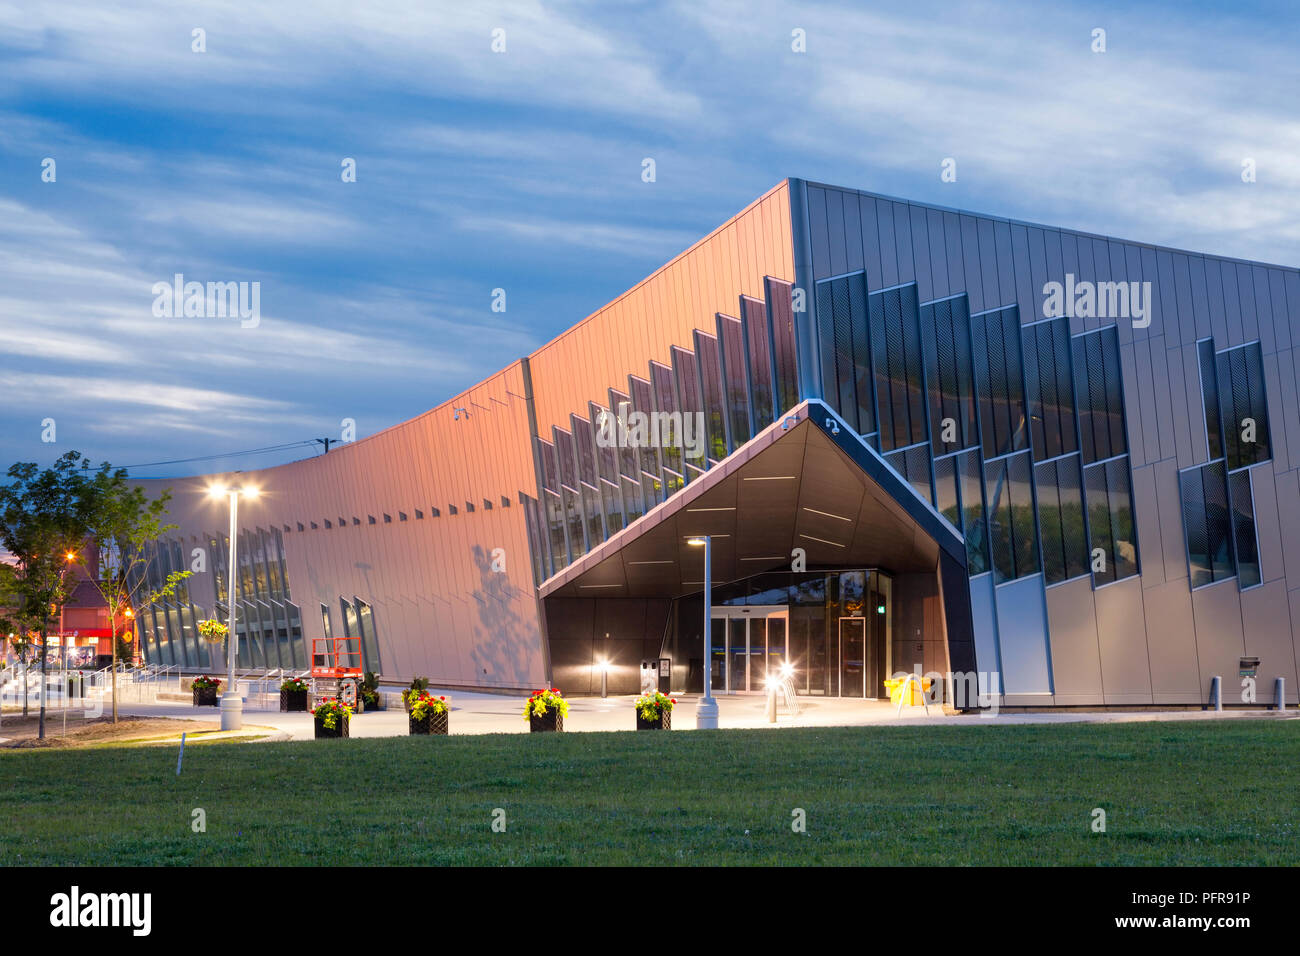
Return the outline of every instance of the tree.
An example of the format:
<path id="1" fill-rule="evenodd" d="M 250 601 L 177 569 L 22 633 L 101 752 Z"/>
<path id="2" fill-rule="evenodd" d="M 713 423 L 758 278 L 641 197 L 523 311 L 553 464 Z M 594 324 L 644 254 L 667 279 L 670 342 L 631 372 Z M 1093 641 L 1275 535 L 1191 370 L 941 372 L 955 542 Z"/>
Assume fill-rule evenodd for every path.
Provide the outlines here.
<path id="1" fill-rule="evenodd" d="M 171 496 L 166 489 L 157 499 L 149 500 L 140 487 L 129 485 L 125 469 L 114 470 L 105 462 L 89 481 L 86 491 L 88 496 L 88 530 L 98 549 L 96 572 L 91 578 L 107 607 L 112 633 L 112 721 L 117 723 L 117 664 L 119 656 L 118 619 L 125 613 L 173 596 L 181 583 L 192 575 L 189 571 L 170 572 L 159 587 L 150 587 L 149 569 L 155 555 L 150 545 L 178 526 L 163 523 Z"/>
<path id="2" fill-rule="evenodd" d="M 28 699 L 26 681 L 29 649 L 32 644 L 32 636 L 39 626 L 39 621 L 24 609 L 24 601 L 18 586 L 18 568 L 14 565 L 0 562 L 0 630 L 8 642 L 16 651 L 23 670 L 23 717 L 28 717 Z"/>
<path id="3" fill-rule="evenodd" d="M 89 480 L 78 467 L 83 457 L 75 451 L 61 456 L 53 466 L 42 471 L 35 463 L 17 463 L 6 472 L 11 483 L 0 488 L 0 542 L 17 561 L 12 583 L 13 616 L 34 624 L 40 636 L 42 687 L 40 702 L 39 738 L 45 738 L 47 645 L 50 624 L 69 597 L 68 567 L 87 538 L 94 496 L 88 494 Z"/>

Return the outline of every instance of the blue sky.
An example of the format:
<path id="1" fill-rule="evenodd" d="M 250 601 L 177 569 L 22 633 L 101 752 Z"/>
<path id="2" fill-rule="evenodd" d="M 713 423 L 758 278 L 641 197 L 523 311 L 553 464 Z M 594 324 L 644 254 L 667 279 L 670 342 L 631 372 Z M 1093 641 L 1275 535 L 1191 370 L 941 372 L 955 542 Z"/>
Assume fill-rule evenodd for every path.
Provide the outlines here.
<path id="1" fill-rule="evenodd" d="M 539 346 L 623 291 L 788 175 L 947 205 L 1191 249 L 1285 264 L 1300 264 L 1299 18 L 1292 4 L 988 4 L 583 3 L 122 3 L 64 0 L 57 4 L 0 4 L 0 462 L 48 461 L 71 448 L 155 476 L 264 465 L 317 453 L 305 447 L 210 462 L 151 464 L 338 435 L 341 419 L 355 419 L 359 437 L 418 414 Z M 152 285 L 178 273 L 197 281 L 261 282 L 261 324 L 251 329 L 229 319 L 154 317 Z M 939 181 L 942 158 L 957 159 L 958 182 Z M 357 183 L 340 181 L 343 158 L 357 159 Z M 1257 182 L 1241 183 L 1241 161 L 1256 160 Z M 641 181 L 642 158 L 655 158 L 657 182 Z M 1107 52 L 1090 50 L 1095 27 L 1106 29 Z M 507 290 L 507 312 L 490 310 L 496 287 Z M 42 443 L 42 420 L 55 419 L 57 441 Z M 806 31 L 806 53 L 791 51 L 793 29 Z M 194 28 L 206 30 L 206 53 L 192 52 Z M 41 181 L 44 158 L 56 160 L 56 182 Z M 490 49 L 496 28 L 505 30 L 505 53 Z"/>

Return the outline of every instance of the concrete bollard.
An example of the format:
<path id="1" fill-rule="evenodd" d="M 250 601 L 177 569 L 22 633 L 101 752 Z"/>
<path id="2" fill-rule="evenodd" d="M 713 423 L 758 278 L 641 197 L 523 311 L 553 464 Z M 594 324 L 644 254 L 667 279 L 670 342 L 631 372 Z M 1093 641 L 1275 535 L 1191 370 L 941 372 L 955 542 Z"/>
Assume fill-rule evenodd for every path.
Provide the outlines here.
<path id="1" fill-rule="evenodd" d="M 1275 708 L 1279 711 L 1286 711 L 1285 685 L 1285 681 L 1283 677 L 1277 677 L 1275 680 Z"/>
<path id="2" fill-rule="evenodd" d="M 1211 678 L 1210 697 L 1215 711 L 1222 712 L 1223 708 L 1221 686 L 1221 677 L 1217 675 Z M 1204 710 L 1209 708 L 1203 707 Z"/>

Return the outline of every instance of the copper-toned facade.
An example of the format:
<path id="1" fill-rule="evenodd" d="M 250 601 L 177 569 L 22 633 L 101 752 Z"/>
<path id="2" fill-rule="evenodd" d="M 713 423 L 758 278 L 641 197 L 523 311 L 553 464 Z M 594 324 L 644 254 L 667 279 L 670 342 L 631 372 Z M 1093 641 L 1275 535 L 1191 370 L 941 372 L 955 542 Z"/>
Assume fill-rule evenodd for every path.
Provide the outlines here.
<path id="1" fill-rule="evenodd" d="M 241 506 L 240 667 L 304 669 L 311 639 L 344 632 L 359 637 L 367 668 L 396 681 L 427 675 L 436 685 L 515 689 L 551 684 L 569 693 L 597 693 L 604 665 L 614 694 L 637 689 L 642 659 L 663 660 L 672 689 L 699 689 L 706 671 L 719 691 L 748 692 L 777 664 L 790 665 L 801 693 L 876 698 L 883 676 L 900 670 L 972 674 L 1005 705 L 1201 704 L 1220 675 L 1227 703 L 1270 700 L 1279 677 L 1295 701 L 1300 569 L 1296 468 L 1299 464 L 1300 279 L 1295 270 L 1203 256 L 787 180 L 628 292 L 530 355 L 424 415 L 315 458 L 240 476 L 262 493 Z M 196 670 L 211 666 L 193 625 L 224 610 L 225 510 L 202 493 L 215 476 L 171 481 L 176 531 L 158 566 L 196 569 L 179 601 L 140 616 L 148 657 Z M 711 659 L 704 661 L 701 555 L 687 539 L 711 535 L 715 592 Z M 638 436 L 636 422 L 681 422 L 669 439 Z M 1052 282 L 1070 290 L 1066 310 L 1053 312 Z M 1091 306 L 1073 295 L 1095 287 Z"/>

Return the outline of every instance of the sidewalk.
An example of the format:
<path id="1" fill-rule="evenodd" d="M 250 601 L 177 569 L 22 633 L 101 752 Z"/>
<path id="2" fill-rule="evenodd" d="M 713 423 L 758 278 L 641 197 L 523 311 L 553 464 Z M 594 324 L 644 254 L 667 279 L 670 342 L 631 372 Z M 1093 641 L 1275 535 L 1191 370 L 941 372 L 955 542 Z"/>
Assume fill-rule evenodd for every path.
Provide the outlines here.
<path id="1" fill-rule="evenodd" d="M 1103 712 L 1077 713 L 1059 712 L 998 714 L 995 718 L 972 715 L 945 715 L 933 705 L 928 717 L 923 707 L 904 707 L 901 716 L 890 703 L 832 698 L 800 698 L 800 712 L 797 716 L 782 707 L 775 725 L 767 721 L 764 696 L 718 696 L 720 729 L 843 726 L 996 726 L 1025 724 L 1264 719 L 1300 719 L 1300 709 L 1280 712 L 1259 710 Z M 526 733 L 529 726 L 522 716 L 524 698 L 462 691 L 430 691 L 446 695 L 452 704 L 450 724 L 451 734 Z M 632 695 L 607 698 L 572 698 L 564 732 L 636 730 Z M 288 714 L 267 710 L 245 710 L 244 725 L 275 728 L 279 733 L 273 739 L 306 740 L 315 737 L 311 714 Z M 401 708 L 367 712 L 351 719 L 351 737 L 405 736 L 408 732 L 406 713 Z M 218 716 L 215 707 L 196 708 L 188 703 L 119 703 L 119 712 L 145 716 L 213 720 Z M 697 696 L 681 696 L 673 713 L 673 730 L 694 730 Z"/>

